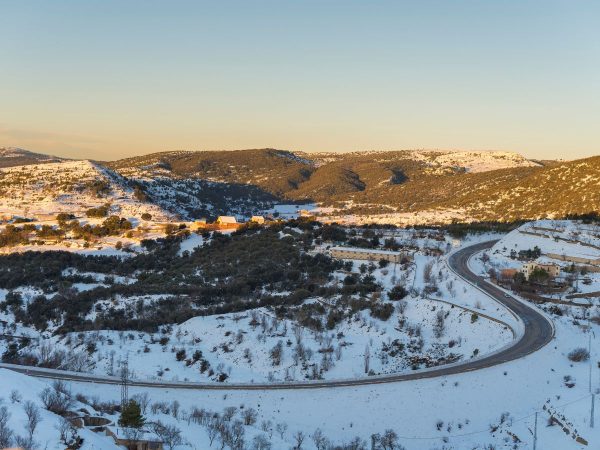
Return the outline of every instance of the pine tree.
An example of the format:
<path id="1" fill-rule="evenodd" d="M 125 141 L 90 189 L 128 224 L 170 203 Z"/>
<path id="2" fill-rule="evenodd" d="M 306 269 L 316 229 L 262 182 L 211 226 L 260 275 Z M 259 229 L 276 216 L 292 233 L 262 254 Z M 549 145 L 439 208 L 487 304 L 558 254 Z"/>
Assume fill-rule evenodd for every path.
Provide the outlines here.
<path id="1" fill-rule="evenodd" d="M 145 419 L 141 412 L 139 404 L 135 400 L 130 400 L 123 408 L 119 421 L 119 425 L 123 427 L 140 428 L 145 424 Z"/>

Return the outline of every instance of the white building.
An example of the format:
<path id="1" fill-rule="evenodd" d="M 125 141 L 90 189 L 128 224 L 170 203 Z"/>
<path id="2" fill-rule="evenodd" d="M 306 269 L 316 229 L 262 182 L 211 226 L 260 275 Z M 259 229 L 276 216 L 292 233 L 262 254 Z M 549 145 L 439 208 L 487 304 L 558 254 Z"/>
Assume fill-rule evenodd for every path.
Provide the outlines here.
<path id="1" fill-rule="evenodd" d="M 523 264 L 523 265 L 519 271 L 524 275 L 527 280 L 530 276 L 537 268 L 543 270 L 547 272 L 551 278 L 557 278 L 560 274 L 560 267 L 558 264 L 550 263 L 540 263 L 534 261 Z"/>
<path id="2" fill-rule="evenodd" d="M 218 216 L 215 223 L 216 223 L 220 225 L 233 225 L 237 224 L 237 219 L 233 216 Z"/>
<path id="3" fill-rule="evenodd" d="M 409 255 L 404 252 L 376 249 L 353 247 L 333 247 L 329 250 L 331 257 L 338 259 L 360 260 L 375 261 L 386 260 L 395 263 L 399 263 L 404 259 L 409 259 Z"/>

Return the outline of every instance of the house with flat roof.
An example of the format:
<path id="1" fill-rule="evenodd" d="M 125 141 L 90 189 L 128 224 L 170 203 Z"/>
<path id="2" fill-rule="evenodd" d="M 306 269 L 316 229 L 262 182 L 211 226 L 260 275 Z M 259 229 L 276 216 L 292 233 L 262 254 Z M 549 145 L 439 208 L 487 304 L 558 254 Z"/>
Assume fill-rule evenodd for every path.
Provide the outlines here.
<path id="1" fill-rule="evenodd" d="M 339 259 L 357 260 L 376 261 L 384 260 L 395 263 L 399 263 L 403 261 L 410 260 L 410 256 L 405 252 L 377 249 L 354 247 L 330 247 L 329 252 L 332 258 Z"/>
<path id="2" fill-rule="evenodd" d="M 218 216 L 218 217 L 215 222 L 217 229 L 236 229 L 240 227 L 241 225 L 234 216 Z"/>
<path id="3" fill-rule="evenodd" d="M 105 430 L 106 435 L 112 437 L 117 445 L 123 446 L 128 450 L 163 450 L 163 443 L 157 435 L 150 431 L 139 429 L 132 429 L 124 427 L 107 426 Z"/>
<path id="4" fill-rule="evenodd" d="M 529 279 L 531 275 L 536 269 L 543 270 L 548 273 L 551 278 L 555 278 L 560 276 L 560 267 L 558 264 L 550 263 L 541 263 L 534 261 L 529 261 L 531 262 L 524 263 L 519 271 L 526 277 L 524 278 Z"/>

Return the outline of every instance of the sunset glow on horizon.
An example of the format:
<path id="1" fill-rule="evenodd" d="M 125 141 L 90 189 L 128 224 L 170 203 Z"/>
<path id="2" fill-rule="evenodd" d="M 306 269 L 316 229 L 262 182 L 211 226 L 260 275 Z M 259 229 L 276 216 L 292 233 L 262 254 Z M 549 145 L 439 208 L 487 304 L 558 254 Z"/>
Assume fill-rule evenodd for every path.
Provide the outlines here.
<path id="1" fill-rule="evenodd" d="M 84 2 L 59 0 L 55 1 L 1 2 L 2 27 L 0 31 L 0 100 L 0 146 L 14 146 L 66 157 L 108 160 L 160 151 L 274 148 L 302 151 L 348 151 L 435 148 L 473 150 L 490 149 L 516 151 L 538 159 L 585 157 L 600 154 L 600 139 L 597 122 L 600 110 L 600 3 L 561 1 L 458 2 L 266 1 L 197 2 L 123 1 Z"/>

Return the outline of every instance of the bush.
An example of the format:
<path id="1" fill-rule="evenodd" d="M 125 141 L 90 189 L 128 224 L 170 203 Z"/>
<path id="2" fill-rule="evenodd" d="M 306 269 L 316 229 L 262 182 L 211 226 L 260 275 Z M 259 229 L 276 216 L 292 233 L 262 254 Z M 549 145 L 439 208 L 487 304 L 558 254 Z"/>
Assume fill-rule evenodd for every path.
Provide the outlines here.
<path id="1" fill-rule="evenodd" d="M 376 304 L 371 307 L 371 316 L 381 320 L 386 321 L 390 318 L 394 310 L 393 304 L 385 303 L 387 304 Z"/>
<path id="2" fill-rule="evenodd" d="M 62 213 L 57 214 L 56 219 L 59 223 L 62 222 L 67 222 L 67 221 L 75 219 L 75 217 L 73 214 L 67 213 L 62 212 Z"/>
<path id="3" fill-rule="evenodd" d="M 408 295 L 408 291 L 404 288 L 404 286 L 399 285 L 396 285 L 389 291 L 388 295 L 388 299 L 397 301 L 402 299 Z"/>
<path id="4" fill-rule="evenodd" d="M 40 394 L 40 398 L 45 408 L 49 411 L 59 415 L 64 416 L 74 405 L 72 394 L 70 392 L 62 381 L 57 381 L 53 383 L 52 388 L 46 387 Z"/>
<path id="5" fill-rule="evenodd" d="M 582 347 L 573 350 L 568 354 L 568 358 L 570 361 L 577 362 L 581 362 L 586 361 L 588 360 L 590 355 L 589 354 L 588 350 Z"/>
<path id="6" fill-rule="evenodd" d="M 97 218 L 106 217 L 108 214 L 109 207 L 108 205 L 104 205 L 96 208 L 91 208 L 86 211 L 86 216 L 92 218 Z"/>

